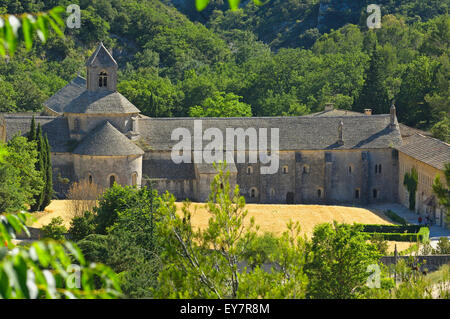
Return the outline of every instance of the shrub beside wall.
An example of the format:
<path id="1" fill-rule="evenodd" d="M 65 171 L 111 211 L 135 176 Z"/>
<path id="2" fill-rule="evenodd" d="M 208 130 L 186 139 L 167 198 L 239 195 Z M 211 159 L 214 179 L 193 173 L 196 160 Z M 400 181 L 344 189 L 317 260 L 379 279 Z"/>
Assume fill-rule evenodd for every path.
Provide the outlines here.
<path id="1" fill-rule="evenodd" d="M 423 243 L 429 241 L 429 229 L 426 227 L 421 227 L 419 231 L 416 233 L 389 233 L 371 232 L 366 234 L 368 234 L 370 238 L 374 236 L 382 236 L 383 239 L 389 241 L 413 242 L 418 242 L 418 241 Z"/>
<path id="2" fill-rule="evenodd" d="M 367 224 L 363 224 L 363 232 L 374 233 L 418 233 L 421 227 L 422 226 L 416 225 L 387 225 Z"/>

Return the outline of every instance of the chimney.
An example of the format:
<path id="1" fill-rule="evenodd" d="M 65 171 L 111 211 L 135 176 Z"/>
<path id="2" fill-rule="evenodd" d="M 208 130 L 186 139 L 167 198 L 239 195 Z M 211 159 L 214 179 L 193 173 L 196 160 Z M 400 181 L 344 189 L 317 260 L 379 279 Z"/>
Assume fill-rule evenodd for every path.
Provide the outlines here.
<path id="1" fill-rule="evenodd" d="M 343 137 L 343 121 L 341 120 L 338 126 L 338 143 L 339 145 L 343 145 L 344 144 Z"/>
<path id="2" fill-rule="evenodd" d="M 396 113 L 395 100 L 393 100 L 390 109 L 390 128 L 392 129 L 396 127 L 396 121 L 397 121 L 396 117 Z"/>
<path id="3" fill-rule="evenodd" d="M 332 103 L 327 103 L 326 102 L 324 111 L 332 111 L 334 108 L 334 104 Z"/>
<path id="4" fill-rule="evenodd" d="M 372 109 L 365 109 L 364 112 L 365 115 L 372 115 Z"/>

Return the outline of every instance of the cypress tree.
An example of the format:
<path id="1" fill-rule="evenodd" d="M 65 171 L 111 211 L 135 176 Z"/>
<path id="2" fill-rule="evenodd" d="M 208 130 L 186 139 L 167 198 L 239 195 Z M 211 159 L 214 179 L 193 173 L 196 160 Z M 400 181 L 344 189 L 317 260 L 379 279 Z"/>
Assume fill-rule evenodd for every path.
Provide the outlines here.
<path id="1" fill-rule="evenodd" d="M 44 147 L 43 151 L 45 154 L 45 171 L 46 177 L 44 189 L 43 202 L 40 208 L 40 210 L 44 210 L 50 203 L 53 195 L 52 174 L 51 156 L 50 147 L 48 140 L 47 135 L 45 135 L 44 142 Z"/>
<path id="2" fill-rule="evenodd" d="M 28 141 L 32 141 L 36 140 L 36 130 L 35 119 L 34 115 L 33 115 L 30 127 L 30 130 L 27 137 L 28 139 Z"/>
<path id="3" fill-rule="evenodd" d="M 36 211 L 40 209 L 43 202 L 45 186 L 46 182 L 45 162 L 45 158 L 44 155 L 42 151 L 44 144 L 43 138 L 42 135 L 42 129 L 40 123 L 38 123 L 36 134 L 37 148 L 38 156 L 38 160 L 36 163 L 36 170 L 40 172 L 41 175 L 44 182 L 44 186 L 43 191 L 35 196 L 35 203 L 29 208 L 33 211 Z"/>
<path id="4" fill-rule="evenodd" d="M 388 114 L 390 106 L 389 101 L 388 91 L 385 84 L 386 70 L 384 64 L 384 60 L 377 47 L 374 45 L 371 56 L 370 64 L 365 76 L 365 82 L 358 98 L 355 102 L 353 109 L 356 111 L 363 112 L 367 108 L 372 109 L 375 114 Z"/>

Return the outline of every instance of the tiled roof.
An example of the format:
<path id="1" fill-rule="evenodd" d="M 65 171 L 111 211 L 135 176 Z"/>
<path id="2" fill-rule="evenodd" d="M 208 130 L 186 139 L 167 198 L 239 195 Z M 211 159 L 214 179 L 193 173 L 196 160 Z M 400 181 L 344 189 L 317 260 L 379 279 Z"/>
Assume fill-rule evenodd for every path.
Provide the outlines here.
<path id="1" fill-rule="evenodd" d="M 143 177 L 147 177 L 157 179 L 182 180 L 191 180 L 195 179 L 194 164 L 190 163 L 183 163 L 177 164 L 170 160 L 160 159 L 152 159 L 150 160 L 143 160 L 142 173 Z"/>
<path id="2" fill-rule="evenodd" d="M 68 104 L 74 99 L 79 96 L 86 91 L 86 79 L 80 76 L 78 76 L 64 87 L 56 93 L 46 101 L 44 103 L 45 106 L 54 111 L 58 113 L 63 113 Z"/>
<path id="3" fill-rule="evenodd" d="M 396 148 L 403 153 L 420 161 L 436 168 L 440 170 L 444 170 L 444 165 L 450 162 L 450 144 L 444 142 L 434 138 L 428 137 L 420 134 L 416 134 L 402 140 L 404 141 L 403 145 Z"/>
<path id="4" fill-rule="evenodd" d="M 116 156 L 139 155 L 143 155 L 145 152 L 136 145 L 106 120 L 103 124 L 101 124 L 88 135 L 85 139 L 80 142 L 73 152 L 73 153 L 81 155 L 102 156 Z"/>
<path id="5" fill-rule="evenodd" d="M 36 126 L 39 122 L 42 127 L 43 133 L 47 135 L 51 148 L 51 152 L 67 152 L 69 148 L 69 141 L 70 139 L 67 119 L 62 117 L 42 116 L 35 116 Z M 30 115 L 26 116 L 10 114 L 8 115 L 3 115 L 6 123 L 7 140 L 11 139 L 12 137 L 20 132 L 20 135 L 26 135 L 29 131 L 32 118 Z"/>
<path id="6" fill-rule="evenodd" d="M 422 135 L 431 137 L 433 135 L 429 132 L 424 131 L 414 128 L 410 127 L 401 123 L 399 123 L 399 126 L 402 137 L 407 137 L 411 136 L 415 134 L 420 134 Z"/>
<path id="7" fill-rule="evenodd" d="M 379 115 L 365 116 L 359 116 L 335 117 L 331 116 L 317 117 L 294 117 L 230 118 L 139 118 L 139 130 L 142 138 L 155 150 L 170 150 L 178 141 L 171 141 L 171 134 L 177 128 L 187 128 L 193 137 L 194 120 L 202 120 L 203 131 L 209 128 L 218 128 L 222 133 L 224 140 L 226 135 L 226 128 L 255 128 L 258 133 L 258 128 L 267 128 L 267 137 L 270 142 L 271 128 L 279 128 L 280 150 L 324 150 L 385 148 L 399 146 L 402 142 L 398 125 L 394 129 L 390 129 L 390 115 Z M 343 121 L 343 144 L 338 144 L 338 126 L 341 120 Z M 204 148 L 210 141 L 203 141 Z"/>
<path id="8" fill-rule="evenodd" d="M 320 112 L 312 113 L 304 116 L 307 117 L 314 117 L 333 116 L 331 117 L 340 116 L 372 116 L 370 115 L 365 115 L 367 114 L 352 111 L 337 109 L 334 109 L 330 110 L 325 110 Z"/>
<path id="9" fill-rule="evenodd" d="M 63 113 L 78 113 L 101 114 L 124 113 L 138 113 L 140 112 L 134 105 L 118 92 L 114 91 L 85 91 L 70 102 L 65 108 Z"/>
<path id="10" fill-rule="evenodd" d="M 86 63 L 86 66 L 102 66 L 104 67 L 117 66 L 117 63 L 109 52 L 104 46 L 103 43 L 100 43 L 96 50 L 91 56 Z"/>

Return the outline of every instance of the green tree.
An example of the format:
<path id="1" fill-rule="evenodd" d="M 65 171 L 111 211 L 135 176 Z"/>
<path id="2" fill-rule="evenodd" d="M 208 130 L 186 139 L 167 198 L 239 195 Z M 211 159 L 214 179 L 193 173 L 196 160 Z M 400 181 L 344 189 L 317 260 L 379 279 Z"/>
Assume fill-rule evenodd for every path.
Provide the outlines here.
<path id="1" fill-rule="evenodd" d="M 191 108 L 189 113 L 191 117 L 250 117 L 252 114 L 250 105 L 240 102 L 241 96 L 238 96 L 232 93 L 219 92 L 215 92 L 211 98 L 207 98 L 202 104 L 202 106 L 195 106 Z"/>
<path id="2" fill-rule="evenodd" d="M 40 210 L 44 210 L 50 203 L 52 199 L 53 195 L 53 183 L 52 179 L 53 179 L 52 171 L 51 152 L 49 142 L 47 136 L 48 135 L 45 135 L 44 140 L 44 149 L 46 162 L 45 163 L 45 180 L 44 193 L 43 202 L 41 206 Z"/>
<path id="3" fill-rule="evenodd" d="M 247 215 L 244 198 L 239 195 L 239 186 L 231 190 L 226 164 L 219 164 L 218 172 L 211 184 L 211 192 L 206 206 L 211 215 L 208 226 L 204 231 L 192 228 L 190 204 L 185 202 L 180 216 L 174 203 L 174 196 L 167 193 L 162 197 L 159 220 L 157 224 L 158 237 L 164 238 L 162 259 L 163 269 L 159 272 L 158 287 L 154 291 L 155 297 L 172 298 L 303 298 L 307 279 L 303 272 L 304 241 L 299 235 L 299 226 L 289 225 L 289 229 L 279 242 L 279 247 L 273 259 L 281 266 L 279 270 L 272 268 L 271 272 L 267 272 L 259 265 L 251 270 L 238 268 L 238 263 L 244 261 L 246 256 L 246 249 L 256 237 L 253 218 L 245 226 L 244 221 Z"/>
<path id="4" fill-rule="evenodd" d="M 437 138 L 447 143 L 450 143 L 450 118 L 447 113 L 443 112 L 440 113 L 441 117 L 441 121 L 437 122 L 431 129 L 431 131 L 433 135 L 433 137 Z"/>
<path id="5" fill-rule="evenodd" d="M 402 78 L 402 82 L 398 96 L 396 106 L 397 106 L 399 121 L 411 126 L 428 126 L 432 118 L 431 108 L 429 103 L 425 99 L 426 96 L 433 93 L 433 85 L 438 64 L 437 61 L 425 56 L 420 56 L 409 64 Z"/>
<path id="6" fill-rule="evenodd" d="M 127 297 L 134 298 L 152 297 L 151 289 L 157 285 L 157 277 L 160 266 L 161 242 L 164 238 L 157 237 L 155 233 L 156 213 L 159 203 L 157 192 L 150 187 L 144 187 L 140 189 L 115 185 L 116 189 L 110 188 L 105 196 L 106 201 L 101 202 L 98 211 L 102 214 L 112 210 L 116 217 L 112 220 L 108 220 L 109 226 L 105 227 L 104 234 L 96 234 L 96 230 L 103 230 L 96 226 L 96 221 L 106 222 L 101 218 L 96 220 L 96 216 L 88 212 L 82 217 L 75 218 L 72 222 L 72 226 L 69 232 L 72 238 L 76 239 L 79 246 L 89 261 L 105 263 L 115 271 L 119 273 L 120 286 Z"/>
<path id="7" fill-rule="evenodd" d="M 450 163 L 446 163 L 444 173 L 447 187 L 441 182 L 440 177 L 439 175 L 436 176 L 432 187 L 433 188 L 433 192 L 437 195 L 440 204 L 445 207 L 446 211 L 446 218 L 448 223 L 450 220 L 450 192 L 449 188 L 450 182 Z"/>
<path id="8" fill-rule="evenodd" d="M 45 146 L 45 141 L 42 135 L 42 128 L 39 122 L 36 131 L 36 139 L 37 155 L 37 159 L 35 167 L 42 177 L 43 182 L 43 186 L 41 190 L 34 198 L 34 203 L 30 205 L 31 212 L 32 211 L 44 210 L 45 206 L 43 206 L 44 201 L 47 182 L 47 173 L 46 169 L 47 163 L 47 150 Z M 31 133 L 28 134 L 31 136 Z"/>
<path id="9" fill-rule="evenodd" d="M 48 224 L 42 227 L 43 237 L 45 239 L 51 239 L 59 241 L 61 241 L 65 239 L 65 235 L 67 231 L 66 227 L 63 225 L 64 221 L 61 217 L 54 217 L 56 218 L 52 218 L 51 222 Z"/>
<path id="10" fill-rule="evenodd" d="M 13 85 L 0 77 L 0 112 L 13 112 L 17 110 L 17 106 L 15 98 L 16 96 Z"/>
<path id="11" fill-rule="evenodd" d="M 120 288 L 116 274 L 108 267 L 99 263 L 87 263 L 78 247 L 70 242 L 37 241 L 28 246 L 15 246 L 12 241 L 16 233 L 24 232 L 30 234 L 25 224 L 28 214 L 12 214 L 0 215 L 0 241 L 7 246 L 0 248 L 0 299 L 60 299 L 65 298 L 69 299 L 116 298 L 121 296 Z"/>
<path id="12" fill-rule="evenodd" d="M 0 211 L 5 212 L 15 212 L 26 209 L 26 205 L 32 205 L 34 202 L 34 197 L 42 191 L 43 187 L 42 175 L 35 168 L 35 164 L 37 160 L 37 154 L 35 141 L 28 142 L 26 138 L 19 136 L 14 136 L 8 143 L 7 147 L 1 146 L 5 151 L 7 155 L 4 155 L 5 161 L 0 163 Z"/>
<path id="13" fill-rule="evenodd" d="M 309 255 L 305 267 L 306 273 L 309 279 L 309 283 L 307 291 L 307 297 L 317 299 L 327 299 L 331 298 L 342 299 L 356 298 L 360 297 L 368 278 L 370 274 L 367 270 L 369 265 L 376 264 L 380 255 L 375 245 L 367 242 L 367 237 L 362 231 L 362 225 L 355 225 L 339 224 L 336 221 L 332 224 L 322 224 L 315 227 L 313 234 L 312 240 L 307 251 Z"/>
<path id="14" fill-rule="evenodd" d="M 386 75 L 385 62 L 378 48 L 374 47 L 371 55 L 369 67 L 366 72 L 364 85 L 360 94 L 353 107 L 355 111 L 363 112 L 367 108 L 372 109 L 375 114 L 385 114 L 389 112 L 389 102 L 388 93 L 385 82 L 386 80 Z"/>
<path id="15" fill-rule="evenodd" d="M 418 174 L 417 170 L 414 166 L 410 172 L 406 172 L 404 176 L 403 186 L 404 185 L 405 185 L 409 194 L 409 209 L 412 211 L 416 210 L 415 209 L 416 199 L 416 194 L 418 182 Z"/>

